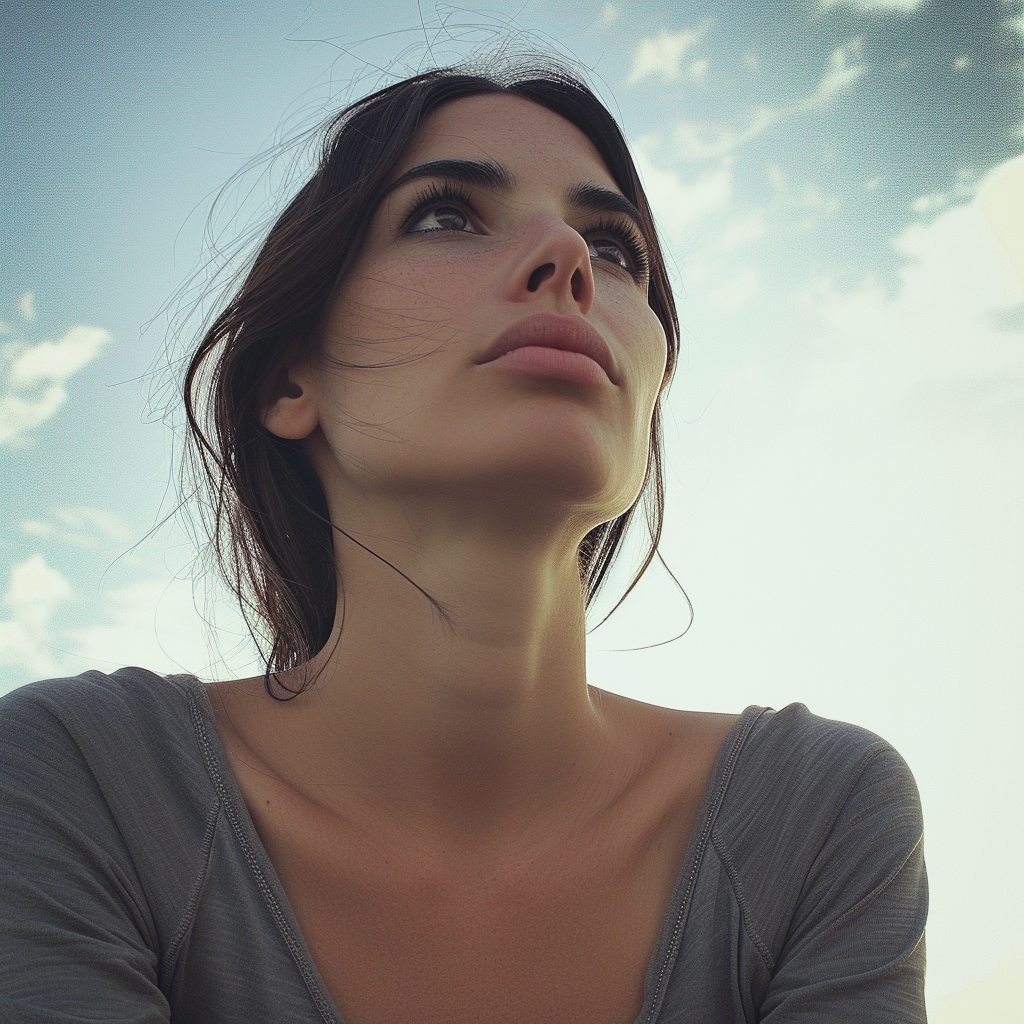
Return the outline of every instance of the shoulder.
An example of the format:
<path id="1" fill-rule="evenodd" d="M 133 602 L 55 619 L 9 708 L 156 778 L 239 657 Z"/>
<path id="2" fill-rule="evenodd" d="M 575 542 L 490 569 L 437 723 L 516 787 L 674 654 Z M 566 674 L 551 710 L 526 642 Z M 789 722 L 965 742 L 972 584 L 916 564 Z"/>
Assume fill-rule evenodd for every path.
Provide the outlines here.
<path id="1" fill-rule="evenodd" d="M 819 914 L 835 899 L 835 914 L 847 913 L 857 900 L 887 887 L 898 875 L 909 893 L 916 929 L 927 909 L 927 889 L 922 851 L 923 825 L 920 800 L 915 780 L 905 760 L 887 741 L 865 728 L 815 716 L 802 704 L 793 704 L 775 713 L 766 708 L 754 719 L 737 755 L 713 833 L 712 844 L 748 917 L 748 926 L 776 949 L 796 922 L 812 911 Z"/>
<path id="2" fill-rule="evenodd" d="M 0 697 L 0 800 L 21 806 L 36 806 L 38 813 L 86 815 L 85 804 L 113 820 L 122 830 L 135 831 L 159 822 L 160 815 L 183 824 L 197 815 L 203 819 L 215 797 L 204 763 L 194 691 L 203 685 L 192 677 L 164 677 L 135 667 L 108 674 L 93 671 L 71 678 L 51 679 L 29 684 Z"/>
<path id="3" fill-rule="evenodd" d="M 92 670 L 73 677 L 46 679 L 20 687 L 0 696 L 0 723 L 25 714 L 48 714 L 59 720 L 71 722 L 105 715 L 107 711 L 117 709 L 133 716 L 162 711 L 169 712 L 184 706 L 190 685 L 199 683 L 192 676 L 162 676 L 142 668 L 127 667 L 110 674 Z"/>
<path id="4" fill-rule="evenodd" d="M 919 812 L 918 791 L 908 764 L 891 744 L 873 732 L 859 726 L 813 715 L 803 704 L 796 703 L 776 712 L 765 708 L 752 721 L 738 751 L 729 784 L 727 800 L 729 812 L 719 827 L 739 827 L 751 817 L 798 817 L 805 837 L 810 827 L 828 828 L 853 795 L 870 791 L 892 809 L 894 797 L 904 809 L 913 804 Z"/>
<path id="5" fill-rule="evenodd" d="M 190 689 L 202 685 L 192 677 L 164 677 L 140 668 L 125 668 L 109 675 L 94 670 L 75 677 L 49 679 L 29 684 L 0 697 L 0 750 L 40 743 L 76 747 L 89 762 L 97 767 L 107 761 L 134 761 L 137 770 L 143 767 L 136 759 L 149 756 L 167 759 L 195 748 L 195 731 L 190 710 Z"/>

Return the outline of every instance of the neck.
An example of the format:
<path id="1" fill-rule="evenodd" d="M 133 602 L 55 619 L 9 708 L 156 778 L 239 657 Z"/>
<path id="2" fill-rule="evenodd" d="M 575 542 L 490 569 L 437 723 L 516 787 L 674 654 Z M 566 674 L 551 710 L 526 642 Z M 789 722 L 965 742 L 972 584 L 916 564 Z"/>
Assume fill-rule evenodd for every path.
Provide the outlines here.
<path id="1" fill-rule="evenodd" d="M 337 620 L 330 642 L 310 664 L 281 677 L 290 686 L 315 677 L 313 685 L 294 700 L 270 709 L 293 738 L 281 734 L 282 749 L 302 752 L 297 777 L 359 793 L 423 830 L 482 834 L 546 816 L 600 788 L 609 758 L 610 729 L 586 682 L 584 597 L 577 569 L 575 545 L 551 541 L 510 545 L 507 535 L 472 534 L 463 518 L 460 527 L 439 543 L 415 545 L 381 542 L 381 530 L 352 533 L 440 602 L 451 618 L 450 626 L 418 588 L 377 557 L 342 535 L 335 537 L 340 581 Z"/>

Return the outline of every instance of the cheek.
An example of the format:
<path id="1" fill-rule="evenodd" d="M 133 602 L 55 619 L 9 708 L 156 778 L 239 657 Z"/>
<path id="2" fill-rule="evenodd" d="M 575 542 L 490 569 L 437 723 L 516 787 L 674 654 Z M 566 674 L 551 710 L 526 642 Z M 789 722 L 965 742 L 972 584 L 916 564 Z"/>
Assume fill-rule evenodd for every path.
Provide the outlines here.
<path id="1" fill-rule="evenodd" d="M 610 308 L 610 320 L 618 337 L 622 339 L 623 357 L 628 363 L 634 407 L 638 422 L 649 422 L 656 401 L 661 390 L 667 363 L 667 344 L 664 330 L 658 317 L 642 298 L 635 302 L 632 296 L 626 296 Z"/>
<path id="2" fill-rule="evenodd" d="M 447 340 L 450 335 L 451 313 L 444 294 L 438 294 L 436 284 L 407 266 L 370 266 L 358 269 L 351 277 L 340 294 L 325 324 L 324 337 L 325 350 L 332 357 L 361 365 L 374 364 L 406 356 L 417 350 L 426 342 Z"/>

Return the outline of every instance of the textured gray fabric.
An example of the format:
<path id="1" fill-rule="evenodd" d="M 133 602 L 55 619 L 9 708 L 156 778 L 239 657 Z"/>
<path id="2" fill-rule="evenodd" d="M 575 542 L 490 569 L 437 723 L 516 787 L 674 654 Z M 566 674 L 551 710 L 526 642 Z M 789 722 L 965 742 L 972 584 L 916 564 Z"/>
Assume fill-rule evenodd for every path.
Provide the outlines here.
<path id="1" fill-rule="evenodd" d="M 0 1023 L 43 1024 L 102 1021 L 112 1024 L 311 1024 L 341 1020 L 315 969 L 279 881 L 253 827 L 224 754 L 204 686 L 191 676 L 165 678 L 133 668 L 31 684 L 0 700 Z M 889 744 L 861 728 L 816 717 L 798 703 L 777 712 L 755 707 L 746 709 L 721 749 L 648 970 L 644 1006 L 636 1024 L 728 1024 L 732 1022 L 923 1022 L 924 938 L 927 897 L 919 797 L 907 765 Z"/>

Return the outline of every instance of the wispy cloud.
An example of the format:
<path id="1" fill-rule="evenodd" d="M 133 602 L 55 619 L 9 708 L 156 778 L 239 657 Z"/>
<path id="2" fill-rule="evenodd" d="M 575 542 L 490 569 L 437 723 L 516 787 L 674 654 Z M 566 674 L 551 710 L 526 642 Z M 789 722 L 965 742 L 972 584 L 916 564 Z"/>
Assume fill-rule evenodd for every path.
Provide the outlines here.
<path id="1" fill-rule="evenodd" d="M 706 20 L 694 28 L 670 32 L 666 30 L 660 31 L 657 36 L 641 39 L 635 48 L 632 66 L 627 78 L 628 84 L 635 84 L 649 77 L 658 77 L 670 84 L 685 80 L 703 82 L 710 64 L 707 59 L 689 60 L 689 57 L 711 25 L 710 20 Z"/>
<path id="2" fill-rule="evenodd" d="M 93 668 L 108 672 L 130 664 L 165 673 L 187 671 L 201 675 L 238 676 L 254 672 L 250 640 L 235 608 L 220 598 L 216 591 L 202 614 L 196 607 L 191 580 L 167 576 L 151 577 L 89 594 L 76 593 L 68 579 L 37 552 L 12 566 L 2 604 L 6 617 L 0 619 L 0 692 L 34 679 L 75 674 Z M 210 650 L 207 613 L 216 627 L 215 653 Z"/>
<path id="3" fill-rule="evenodd" d="M 796 109 L 811 109 L 826 106 L 842 93 L 848 90 L 853 83 L 867 73 L 867 68 L 861 61 L 863 50 L 863 37 L 858 36 L 854 38 L 832 51 L 829 57 L 828 69 L 813 92 L 796 105 Z"/>
<path id="4" fill-rule="evenodd" d="M 685 244 L 688 236 L 702 220 L 726 207 L 731 196 L 733 184 L 730 159 L 725 159 L 715 168 L 687 180 L 675 170 L 658 166 L 649 155 L 644 139 L 633 145 L 633 155 L 646 193 L 658 220 L 659 230 L 665 233 L 671 241 L 680 245 Z"/>
<path id="5" fill-rule="evenodd" d="M 702 124 L 691 122 L 678 122 L 672 127 L 671 136 L 674 159 L 686 161 L 698 161 L 718 158 L 729 154 L 770 127 L 778 118 L 778 112 L 766 107 L 758 107 L 751 114 L 746 125 L 738 130 L 728 125 Z"/>
<path id="6" fill-rule="evenodd" d="M 945 209 L 951 205 L 969 200 L 974 196 L 979 185 L 978 174 L 972 168 L 959 168 L 949 189 L 924 194 L 915 198 L 910 205 L 911 210 L 919 216 L 928 217 Z"/>
<path id="7" fill-rule="evenodd" d="M 806 411 L 848 409 L 854 416 L 870 418 L 885 409 L 914 407 L 926 414 L 933 406 L 940 421 L 966 416 L 979 423 L 1017 422 L 1024 399 L 1024 351 L 1014 325 L 1024 326 L 1024 316 L 1013 318 L 1015 309 L 1024 313 L 1024 242 L 1016 256 L 1000 245 L 989 224 L 1010 222 L 1007 240 L 1014 239 L 1013 222 L 1024 218 L 1016 209 L 1024 177 L 1024 157 L 992 170 L 971 202 L 949 208 L 929 221 L 908 226 L 892 243 L 904 259 L 899 292 L 890 296 L 878 281 L 867 279 L 856 289 L 841 291 L 822 281 L 806 297 L 826 327 L 820 338 L 820 358 L 804 389 L 801 405 Z M 1019 279 L 1014 268 L 1015 259 L 1021 263 Z"/>
<path id="8" fill-rule="evenodd" d="M 673 125 L 669 136 L 674 159 L 687 162 L 713 160 L 732 153 L 783 121 L 807 111 L 826 107 L 852 88 L 854 83 L 868 73 L 868 67 L 863 61 L 863 37 L 857 36 L 831 51 L 827 59 L 827 68 L 811 92 L 791 103 L 776 107 L 762 103 L 748 111 L 741 126 L 680 121 Z"/>
<path id="9" fill-rule="evenodd" d="M 61 659 L 52 642 L 51 621 L 55 612 L 73 597 L 71 584 L 56 570 L 49 567 L 41 554 L 34 554 L 12 567 L 3 605 L 12 616 L 0 622 L 0 665 L 22 670 L 35 677 L 53 676 L 61 671 Z"/>
<path id="10" fill-rule="evenodd" d="M 48 518 L 24 520 L 20 524 L 21 532 L 26 535 L 80 548 L 95 549 L 106 543 L 124 544 L 130 541 L 132 535 L 130 529 L 119 517 L 103 509 L 77 506 L 53 509 Z"/>
<path id="11" fill-rule="evenodd" d="M 110 335 L 102 329 L 86 326 L 75 326 L 55 342 L 46 340 L 30 346 L 9 341 L 0 352 L 0 444 L 13 442 L 50 418 L 60 409 L 68 397 L 64 385 L 70 377 L 97 357 L 111 340 Z"/>
<path id="12" fill-rule="evenodd" d="M 923 4 L 924 0 L 822 0 L 821 4 L 822 10 L 829 10 L 841 8 L 872 14 L 883 14 L 888 13 L 905 14 L 914 12 Z"/>

